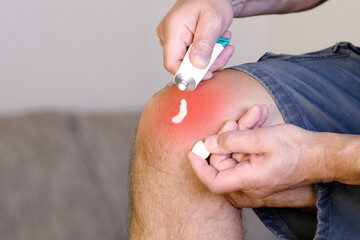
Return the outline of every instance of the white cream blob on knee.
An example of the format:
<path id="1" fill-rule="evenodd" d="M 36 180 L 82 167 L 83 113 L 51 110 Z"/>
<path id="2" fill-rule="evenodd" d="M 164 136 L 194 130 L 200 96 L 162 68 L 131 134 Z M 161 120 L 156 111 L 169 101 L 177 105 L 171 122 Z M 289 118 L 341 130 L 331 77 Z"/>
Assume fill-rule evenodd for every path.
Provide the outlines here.
<path id="1" fill-rule="evenodd" d="M 172 122 L 176 124 L 177 124 L 181 123 L 187 114 L 187 103 L 185 99 L 181 99 L 180 103 L 179 112 L 177 115 L 172 118 Z"/>

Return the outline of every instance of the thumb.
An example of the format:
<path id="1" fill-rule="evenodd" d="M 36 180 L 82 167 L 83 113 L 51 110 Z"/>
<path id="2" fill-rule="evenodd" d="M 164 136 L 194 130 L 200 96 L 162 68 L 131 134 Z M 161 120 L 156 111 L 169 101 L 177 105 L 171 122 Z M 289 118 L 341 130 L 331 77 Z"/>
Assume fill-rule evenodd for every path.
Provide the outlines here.
<path id="1" fill-rule="evenodd" d="M 263 141 L 261 132 L 264 129 L 257 129 L 253 130 L 231 131 L 211 136 L 205 139 L 205 144 L 206 148 L 210 153 L 215 154 L 243 153 L 248 154 L 259 154 L 265 151 L 266 146 Z"/>
<path id="2" fill-rule="evenodd" d="M 206 13 L 205 16 L 200 14 L 199 19 L 194 36 L 193 43 L 191 48 L 189 58 L 190 56 L 190 61 L 194 67 L 199 68 L 205 68 L 208 66 L 214 46 L 218 38 L 222 33 L 221 29 L 214 28 L 214 25 L 209 17 L 206 17 Z"/>

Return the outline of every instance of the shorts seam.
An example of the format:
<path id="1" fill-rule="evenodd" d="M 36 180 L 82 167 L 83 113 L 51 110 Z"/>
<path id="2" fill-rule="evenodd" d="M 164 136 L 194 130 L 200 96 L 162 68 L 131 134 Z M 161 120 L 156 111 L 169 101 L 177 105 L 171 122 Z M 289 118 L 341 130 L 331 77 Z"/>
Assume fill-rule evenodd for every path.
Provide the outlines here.
<path id="1" fill-rule="evenodd" d="M 303 62 L 310 61 L 327 60 L 332 59 L 345 58 L 349 56 L 351 52 L 347 50 L 346 54 L 340 55 L 334 53 L 334 55 L 332 54 L 327 54 L 321 55 L 315 56 L 317 55 L 311 56 L 312 55 L 306 56 L 295 56 L 288 58 L 285 59 L 277 58 L 282 61 L 293 62 Z"/>
<path id="2" fill-rule="evenodd" d="M 318 220 L 318 225 L 314 240 L 315 239 L 318 240 L 326 239 L 330 239 L 329 238 L 331 232 L 332 224 L 332 209 L 329 197 L 329 188 L 326 184 L 322 183 L 324 184 L 317 184 L 316 188 L 317 196 L 317 203 L 316 205 L 318 209 L 322 209 L 318 214 L 317 218 Z M 326 223 L 322 221 L 325 217 L 327 219 Z"/>
<path id="3" fill-rule="evenodd" d="M 326 238 L 327 240 L 330 234 L 330 232 L 332 228 L 332 211 L 331 204 L 332 203 L 328 202 L 327 206 L 328 205 L 329 220 L 329 224 Z M 328 199 L 329 202 L 330 200 Z"/>

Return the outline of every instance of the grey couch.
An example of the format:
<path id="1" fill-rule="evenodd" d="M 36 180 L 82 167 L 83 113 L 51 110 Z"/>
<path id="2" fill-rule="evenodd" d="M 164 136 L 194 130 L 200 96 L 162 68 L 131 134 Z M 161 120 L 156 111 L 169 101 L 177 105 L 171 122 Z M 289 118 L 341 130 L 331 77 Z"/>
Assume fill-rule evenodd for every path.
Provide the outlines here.
<path id="1" fill-rule="evenodd" d="M 77 116 L 53 114 L 37 114 L 20 117 L 10 117 L 0 119 L 0 187 L 1 191 L 0 204 L 0 239 L 27 240 L 58 240 L 62 239 L 107 240 L 124 239 L 126 229 L 127 195 L 127 185 L 130 142 L 135 130 L 139 116 L 135 114 L 90 116 Z"/>
<path id="2" fill-rule="evenodd" d="M 13 240 L 116 240 L 125 239 L 127 224 L 128 192 L 128 168 L 130 153 L 130 144 L 135 132 L 139 116 L 138 114 L 119 114 L 86 116 L 44 113 L 10 117 L 0 118 L 0 239 Z M 261 223 L 248 225 L 248 239 L 273 239 L 271 234 L 259 231 L 259 227 L 264 229 Z M 258 221 L 250 215 L 251 222 Z"/>

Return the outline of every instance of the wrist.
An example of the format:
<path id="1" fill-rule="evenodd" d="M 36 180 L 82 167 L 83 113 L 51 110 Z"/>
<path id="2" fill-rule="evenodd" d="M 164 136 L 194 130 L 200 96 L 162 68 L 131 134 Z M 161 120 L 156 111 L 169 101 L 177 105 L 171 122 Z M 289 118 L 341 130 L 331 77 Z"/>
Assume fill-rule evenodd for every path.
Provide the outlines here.
<path id="1" fill-rule="evenodd" d="M 360 136 L 356 135 L 351 135 L 331 133 L 314 133 L 314 137 L 310 146 L 313 158 L 310 160 L 316 163 L 316 170 L 314 174 L 317 178 L 317 182 L 327 182 L 336 181 L 348 184 L 359 184 L 360 182 L 359 176 L 360 172 Z"/>
<path id="2" fill-rule="evenodd" d="M 307 159 L 311 161 L 312 165 L 313 173 L 312 173 L 314 180 L 313 182 L 328 182 L 335 181 L 336 177 L 337 168 L 335 159 L 337 158 L 337 146 L 332 144 L 332 133 L 322 132 L 311 132 L 312 134 L 311 141 L 309 142 L 308 149 Z"/>
<path id="3" fill-rule="evenodd" d="M 247 0 L 230 0 L 231 6 L 232 4 L 233 13 L 233 17 L 244 17 L 249 16 L 251 15 L 246 15 L 244 12 L 245 7 Z"/>
<path id="4" fill-rule="evenodd" d="M 353 184 L 357 185 L 360 184 L 360 136 L 358 135 L 332 134 L 336 136 L 336 141 L 333 141 L 332 145 L 338 145 L 334 148 L 333 146 L 334 152 L 329 154 L 334 155 L 334 159 L 336 172 L 334 180 L 346 184 Z"/>

